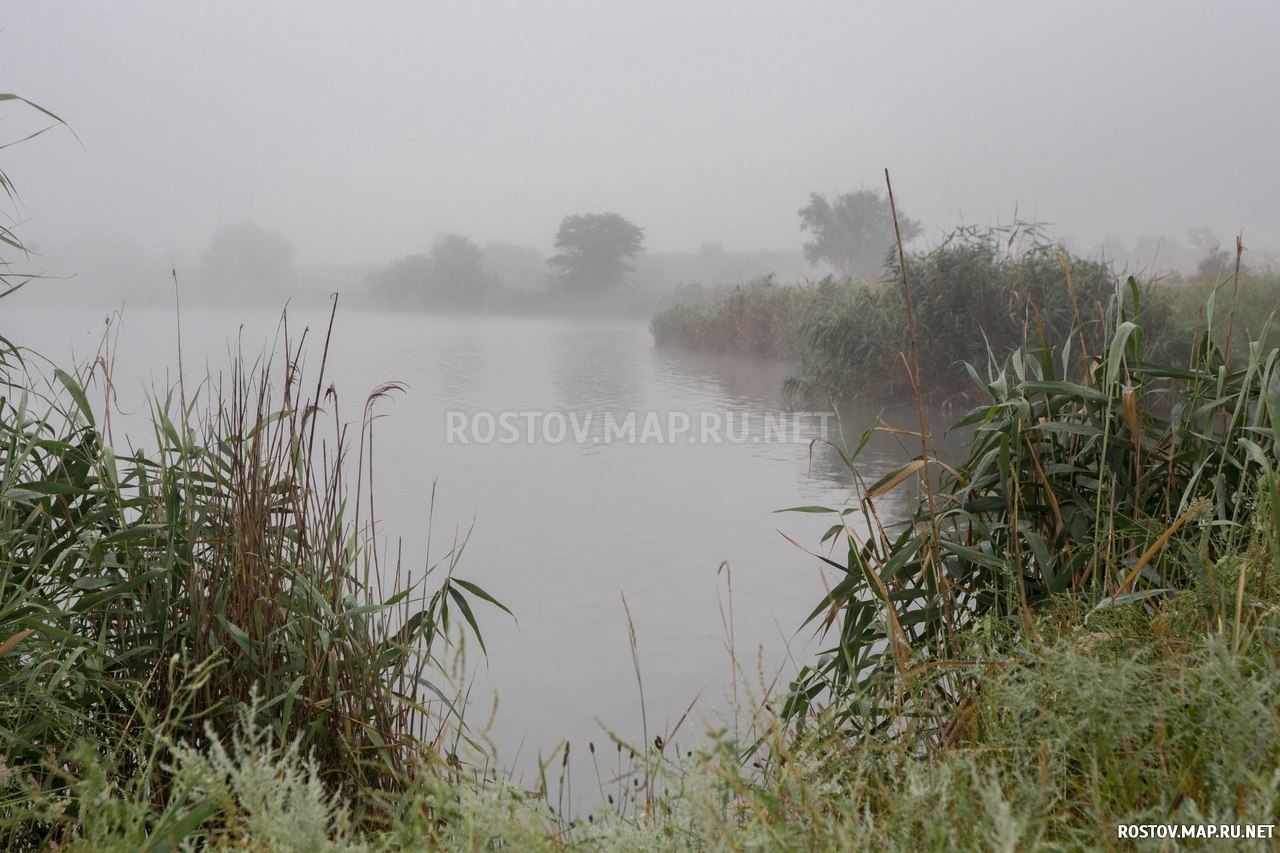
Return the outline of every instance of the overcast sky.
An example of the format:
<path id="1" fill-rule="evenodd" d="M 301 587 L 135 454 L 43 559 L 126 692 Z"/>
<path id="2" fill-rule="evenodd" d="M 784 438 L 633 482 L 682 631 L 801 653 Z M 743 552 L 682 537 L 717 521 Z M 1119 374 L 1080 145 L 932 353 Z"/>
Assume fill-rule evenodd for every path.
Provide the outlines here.
<path id="1" fill-rule="evenodd" d="M 280 232 L 296 243 L 300 263 L 378 262 L 426 249 L 442 231 L 523 243 L 550 253 L 556 228 L 565 214 L 612 210 L 644 227 L 650 251 L 691 251 L 713 239 L 730 249 L 797 249 L 801 241 L 797 212 L 811 193 L 883 187 L 883 168 L 890 168 L 901 207 L 935 238 L 957 225 L 1036 218 L 1080 244 L 1161 234 L 1183 241 L 1192 227 L 1208 226 L 1226 240 L 1242 228 L 1246 245 L 1280 248 L 1280 2 L 778 2 L 323 2 L 41 2 L 4 2 L 0 32 L 1 90 L 21 94 L 56 112 L 73 127 L 3 151 L 0 160 L 22 194 L 21 234 L 52 246 L 88 234 L 126 236 L 151 250 L 194 258 L 216 227 L 248 220 Z M 18 108 L 0 104 L 0 142 L 38 125 Z"/>

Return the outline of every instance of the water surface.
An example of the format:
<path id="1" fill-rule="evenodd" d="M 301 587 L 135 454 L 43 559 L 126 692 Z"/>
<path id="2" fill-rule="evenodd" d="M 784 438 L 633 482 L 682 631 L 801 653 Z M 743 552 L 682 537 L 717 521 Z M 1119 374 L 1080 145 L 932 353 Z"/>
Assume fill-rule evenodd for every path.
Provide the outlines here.
<path id="1" fill-rule="evenodd" d="M 634 321 L 449 317 L 339 310 L 328 362 L 343 418 L 356 421 L 369 391 L 387 381 L 401 381 L 407 390 L 380 405 L 375 438 L 376 505 L 382 534 L 403 539 L 404 568 L 416 572 L 470 532 L 458 574 L 485 587 L 515 611 L 516 620 L 483 605 L 477 610 L 488 648 L 487 659 L 469 647 L 466 672 L 473 724 L 484 721 L 496 694 L 499 708 L 490 736 L 504 765 L 528 770 L 537 753 L 550 754 L 562 740 L 605 742 L 601 727 L 639 743 L 641 710 L 623 596 L 634 623 L 650 737 L 667 729 L 696 698 L 686 734 L 727 722 L 733 673 L 726 640 L 731 577 L 735 650 L 751 682 L 785 684 L 798 665 L 811 661 L 818 646 L 800 626 L 834 579 L 782 534 L 814 550 L 831 518 L 774 511 L 795 505 L 840 505 L 851 497 L 853 478 L 831 449 L 808 444 L 823 426 L 815 415 L 791 421 L 787 441 L 763 435 L 758 427 L 784 410 L 779 394 L 787 364 L 655 349 L 646 325 Z M 130 308 L 110 321 L 119 407 L 116 429 L 138 429 L 147 390 L 169 387 L 177 375 L 176 323 L 172 309 Z M 183 311 L 183 352 L 189 378 L 220 370 L 236 347 L 251 356 L 272 345 L 279 312 L 203 307 Z M 61 362 L 92 357 L 107 327 L 108 311 L 84 306 L 45 307 L 9 299 L 6 335 Z M 521 439 L 512 443 L 449 431 L 451 417 L 473 425 L 506 413 L 535 413 L 532 441 L 521 419 Z M 291 310 L 293 334 L 310 325 L 309 369 L 317 367 L 327 309 Z M 673 413 L 691 418 L 692 434 L 640 436 L 639 423 L 654 415 L 666 426 Z M 584 439 L 547 440 L 543 425 L 591 415 Z M 721 427 L 719 444 L 696 432 L 703 418 L 737 418 L 736 436 Z M 901 457 L 878 451 L 863 457 L 868 482 Z M 622 423 L 629 413 L 640 419 L 632 437 L 607 435 L 605 417 Z M 876 412 L 845 417 L 853 433 L 870 425 Z M 437 501 L 427 553 L 433 482 Z"/>

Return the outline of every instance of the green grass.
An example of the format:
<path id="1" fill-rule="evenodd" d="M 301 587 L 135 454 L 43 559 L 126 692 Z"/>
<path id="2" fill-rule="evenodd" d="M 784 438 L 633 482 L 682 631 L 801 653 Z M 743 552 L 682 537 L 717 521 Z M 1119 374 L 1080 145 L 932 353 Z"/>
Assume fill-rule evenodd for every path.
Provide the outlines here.
<path id="1" fill-rule="evenodd" d="M 917 342 L 892 344 L 917 374 L 978 352 L 965 372 L 986 399 L 958 423 L 974 430 L 963 459 L 939 458 L 922 413 L 919 456 L 862 490 L 851 507 L 799 509 L 833 514 L 818 555 L 839 577 L 809 621 L 831 645 L 782 695 L 740 673 L 734 723 L 691 743 L 624 742 L 556 752 L 530 791 L 493 770 L 493 757 L 467 733 L 465 702 L 451 679 L 467 636 L 483 647 L 478 608 L 506 610 L 486 590 L 457 576 L 465 541 L 436 560 L 428 576 L 409 577 L 381 548 L 372 478 L 374 408 L 395 386 L 376 389 L 348 422 L 325 378 L 327 338 L 319 356 L 282 321 L 278 348 L 194 389 L 182 384 L 155 398 L 147 448 L 116 447 L 89 395 L 110 394 L 109 353 L 82 369 L 48 366 L 0 338 L 0 846 L 8 850 L 911 850 L 1133 849 L 1116 836 L 1120 823 L 1275 824 L 1280 800 L 1280 591 L 1280 487 L 1276 473 L 1280 381 L 1269 326 L 1251 326 L 1267 297 L 1265 276 L 1212 283 L 1204 311 L 1140 312 L 1145 294 L 1132 279 L 1103 293 L 1083 283 L 1082 266 L 1046 247 L 1006 255 L 984 233 L 907 261 L 898 294 L 827 282 L 802 290 L 761 283 L 723 295 L 711 310 L 678 309 L 654 329 L 690 344 L 781 355 L 806 321 L 805 345 L 848 359 L 866 344 L 840 323 L 878 321 L 914 304 Z M 957 280 L 983 285 L 994 274 L 998 288 L 970 292 L 970 331 L 1022 318 L 1016 334 L 931 352 L 928 341 L 959 342 Z M 915 485 L 906 518 L 881 517 L 876 501 Z M 582 815 L 564 807 L 575 784 L 598 789 L 598 805 Z M 4 267 L 0 296 L 27 280 Z M 1150 849 L 1221 849 L 1195 840 Z M 862 444 L 841 450 L 856 472 Z M 20 251 L 18 236 L 0 229 L 0 241 Z M 1267 841 L 1230 844 L 1239 849 L 1271 849 Z M 833 316 L 827 339 L 811 330 Z M 1196 329 L 1180 343 L 1166 329 Z"/>
<path id="2" fill-rule="evenodd" d="M 756 356 L 787 358 L 795 356 L 798 331 L 801 319 L 815 296 L 815 288 L 807 286 L 781 286 L 770 276 L 750 283 L 716 291 L 669 306 L 655 315 L 650 325 L 656 344 L 719 353 L 738 353 Z"/>
<path id="3" fill-rule="evenodd" d="M 1248 557 L 1237 564 L 1247 572 L 1242 621 L 1215 626 L 1212 611 L 1235 597 L 1231 577 L 1218 590 L 1198 587 L 1146 606 L 1139 602 L 1092 612 L 1096 602 L 1063 598 L 1037 613 L 1034 634 L 1021 636 L 995 621 L 972 631 L 965 665 L 983 684 L 955 714 L 947 744 L 924 753 L 891 733 L 855 743 L 830 713 L 815 713 L 800 731 L 762 708 L 741 741 L 723 732 L 694 750 L 654 761 L 666 793 L 647 800 L 627 778 L 600 786 L 615 800 L 575 820 L 555 810 L 546 791 L 524 791 L 506 781 L 451 778 L 423 764 L 390 810 L 388 824 L 371 830 L 356 823 L 346 798 L 324 784 L 317 764 L 261 727 L 251 706 L 224 744 L 173 748 L 169 793 L 157 799 L 109 775 L 105 758 L 89 758 L 66 793 L 27 792 L 32 809 L 66 826 L 62 850 L 162 849 L 164 839 L 196 841 L 213 849 L 288 850 L 929 850 L 1133 849 L 1116 838 L 1119 823 L 1276 823 L 1280 794 L 1280 727 L 1274 709 L 1280 674 L 1277 664 L 1277 607 L 1255 595 L 1259 565 Z M 1172 849 L 1221 849 L 1213 844 L 1187 842 Z"/>
<path id="4" fill-rule="evenodd" d="M 228 739 L 250 697 L 256 694 L 258 723 L 310 756 L 324 785 L 347 790 L 362 826 L 383 820 L 386 798 L 402 790 L 410 768 L 428 755 L 444 762 L 466 738 L 458 696 L 447 680 L 448 646 L 466 626 L 483 646 L 473 604 L 498 602 L 454 571 L 463 545 L 444 554 L 425 575 L 410 577 L 378 548 L 370 486 L 375 405 L 396 388 L 384 385 L 363 402 L 355 440 L 324 377 L 324 358 L 313 379 L 304 376 L 307 351 L 282 319 L 280 352 L 251 366 L 238 362 L 218 384 L 176 388 L 154 404 L 148 449 L 112 448 L 87 398 L 93 380 L 109 389 L 108 355 L 78 374 L 55 368 L 49 385 L 12 347 L 0 373 L 0 493 L 0 677 L 6 687 L 0 717 L 6 767 L 44 792 L 68 792 L 84 755 L 102 756 L 114 778 L 163 796 L 174 782 L 164 768 L 170 748 L 156 746 L 158 735 L 196 750 Z M 64 828 L 16 809 L 0 815 L 0 836 L 6 849 L 32 849 L 64 837 Z M 74 742 L 81 758 L 61 757 Z"/>
<path id="5" fill-rule="evenodd" d="M 1072 338 L 1094 351 L 1105 334 L 1105 312 L 1116 278 L 1106 263 L 1074 257 L 1031 226 L 1017 226 L 1007 229 L 957 229 L 935 248 L 903 255 L 912 293 L 921 389 L 932 399 L 943 401 L 967 395 L 969 386 L 964 364 L 985 364 L 990 351 L 1000 361 L 1016 350 L 1039 346 L 1060 349 Z M 901 283 L 903 263 L 899 260 L 887 268 L 881 283 L 828 282 L 799 328 L 799 366 L 786 388 L 798 398 L 832 398 L 913 396 L 914 390 L 900 354 L 908 351 L 907 305 Z M 1161 324 L 1162 307 L 1151 303 L 1143 320 L 1150 327 Z"/>
<path id="6" fill-rule="evenodd" d="M 1251 359 L 1225 371 L 1219 350 L 1205 350 L 1203 369 L 1172 374 L 1143 360 L 1128 287 L 1112 301 L 1110 339 L 1071 380 L 1076 353 L 1027 352 L 990 368 L 968 460 L 915 462 L 866 489 L 854 512 L 868 514 L 875 541 L 862 541 L 842 509 L 822 552 L 846 578 L 814 612 L 837 643 L 782 696 L 742 676 L 743 721 L 682 745 L 615 741 L 555 754 L 531 791 L 492 771 L 492 757 L 465 737 L 465 707 L 448 688 L 449 647 L 487 593 L 454 577 L 456 552 L 439 564 L 446 578 L 385 610 L 361 595 L 375 575 L 366 518 L 332 466 L 343 454 L 311 451 L 310 435 L 344 436 L 330 397 L 327 429 L 310 404 L 271 405 L 275 388 L 306 360 L 299 344 L 210 403 L 204 418 L 173 422 L 174 400 L 155 406 L 159 453 L 110 453 L 90 420 L 85 381 L 63 373 L 41 394 L 10 356 L 4 417 L 10 449 L 0 541 L 5 543 L 0 834 L 8 849 L 59 849 L 476 850 L 1130 849 L 1116 838 L 1118 823 L 1272 823 L 1280 800 L 1280 629 L 1270 396 L 1276 356 L 1253 347 Z M 922 488 L 917 516 L 876 521 L 875 500 L 931 470 L 936 530 Z M 565 806 L 565 791 L 585 788 L 598 790 L 597 806 L 577 815 Z M 192 590 L 221 589 L 198 611 Z M 352 693 L 410 682 L 423 690 Z M 355 458 L 367 474 L 368 436 Z"/>

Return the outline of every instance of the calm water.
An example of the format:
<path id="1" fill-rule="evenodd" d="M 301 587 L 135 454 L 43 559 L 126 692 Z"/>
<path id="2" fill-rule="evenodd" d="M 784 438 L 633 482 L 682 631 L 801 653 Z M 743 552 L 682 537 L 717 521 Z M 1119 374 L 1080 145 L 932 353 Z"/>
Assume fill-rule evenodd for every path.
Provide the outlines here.
<path id="1" fill-rule="evenodd" d="M 808 440 L 821 431 L 816 416 L 787 421 L 787 440 L 762 440 L 765 415 L 778 412 L 786 364 L 655 350 L 647 326 L 638 322 L 387 315 L 340 309 L 329 364 L 345 419 L 356 419 L 368 392 L 385 381 L 401 381 L 408 391 L 381 405 L 377 431 L 377 499 L 382 533 L 403 539 L 404 565 L 419 570 L 425 563 L 429 496 L 436 481 L 433 556 L 472 530 L 458 574 L 487 588 L 515 612 L 516 621 L 485 605 L 478 612 L 489 650 L 487 661 L 472 647 L 466 661 L 474 724 L 485 719 L 495 693 L 500 704 L 490 736 L 504 765 L 528 769 L 539 751 L 548 755 L 563 739 L 605 741 L 602 726 L 630 740 L 640 741 L 640 704 L 622 595 L 634 619 L 650 734 L 664 732 L 697 697 L 685 734 L 725 723 L 732 675 L 721 611 L 729 606 L 724 561 L 731 566 L 736 647 L 753 681 L 781 674 L 779 690 L 818 647 L 799 625 L 825 592 L 821 564 L 786 541 L 783 533 L 814 550 L 830 518 L 774 511 L 805 504 L 839 505 L 850 498 L 852 478 L 829 449 L 819 447 L 811 460 Z M 175 319 L 170 309 L 132 308 L 113 320 L 116 383 L 122 409 L 138 411 L 149 388 L 165 388 L 176 375 Z M 5 335 L 59 361 L 92 357 L 104 332 L 108 311 L 72 306 L 53 308 L 7 299 Z M 237 339 L 245 353 L 258 353 L 274 334 L 279 313 L 199 308 L 183 314 L 184 353 L 189 377 L 225 365 Z M 327 310 L 291 310 L 291 328 L 312 327 L 309 363 L 315 368 Z M 518 420 L 519 442 L 485 441 L 487 420 L 506 412 L 536 414 Z M 628 412 L 638 417 L 632 436 L 609 435 L 606 416 L 623 425 Z M 901 456 L 866 456 L 868 482 Z M 693 435 L 666 430 L 670 414 L 689 416 Z M 852 432 L 868 427 L 877 412 L 853 416 Z M 663 431 L 642 435 L 650 417 L 662 419 Z M 555 440 L 561 416 L 568 424 L 565 440 Z M 700 436 L 703 418 L 722 425 Z M 574 440 L 572 419 L 584 427 L 582 440 Z"/>

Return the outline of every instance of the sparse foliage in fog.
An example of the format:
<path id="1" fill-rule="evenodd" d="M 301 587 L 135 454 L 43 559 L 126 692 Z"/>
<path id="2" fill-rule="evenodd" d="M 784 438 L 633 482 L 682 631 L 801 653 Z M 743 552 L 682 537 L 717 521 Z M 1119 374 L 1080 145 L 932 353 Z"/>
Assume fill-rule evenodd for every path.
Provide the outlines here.
<path id="1" fill-rule="evenodd" d="M 281 235 L 252 223 L 242 223 L 221 228 L 214 233 L 209 244 L 200 257 L 203 277 L 207 285 L 221 292 L 231 292 L 244 295 L 260 294 L 287 288 L 296 282 L 297 274 L 294 264 L 296 251 L 294 245 Z"/>
<path id="2" fill-rule="evenodd" d="M 886 255 L 896 243 L 891 209 L 887 200 L 877 192 L 863 189 L 841 195 L 830 203 L 824 195 L 812 192 L 809 204 L 800 210 L 801 230 L 810 234 L 812 239 L 803 245 L 805 258 L 811 263 L 826 262 L 845 278 L 860 275 L 875 276 L 883 268 Z M 909 241 L 921 232 L 921 227 L 916 221 L 899 214 L 899 225 L 904 241 Z"/>
<path id="3" fill-rule="evenodd" d="M 438 239 L 430 254 L 430 274 L 426 283 L 431 294 L 454 304 L 471 305 L 482 303 L 497 286 L 497 282 L 485 272 L 483 264 L 484 255 L 479 246 L 469 238 L 461 235 L 451 234 Z"/>
<path id="4" fill-rule="evenodd" d="M 546 261 L 543 255 L 538 249 L 496 239 L 486 244 L 483 250 L 483 269 L 490 276 L 498 280 L 506 288 L 520 290 L 530 290 L 542 284 L 546 275 Z"/>
<path id="5" fill-rule="evenodd" d="M 2 258 L 0 262 L 0 297 L 20 288 L 39 275 L 26 275 L 15 272 L 7 258 Z M 13 250 L 20 254 L 27 254 L 27 249 L 23 242 L 9 226 L 0 221 L 0 248 L 6 251 Z M 17 102 L 56 122 L 65 126 L 63 120 L 39 105 L 11 93 L 0 93 L 0 102 Z M 0 168 L 0 192 L 12 202 L 18 201 L 16 189 L 5 171 Z M 0 143 L 0 149 L 7 148 L 23 139 Z M 25 139 L 30 139 L 48 129 L 48 127 L 27 135 Z"/>
<path id="6" fill-rule="evenodd" d="M 477 244 L 466 236 L 450 234 L 438 239 L 429 254 L 418 254 L 402 258 L 370 276 L 370 284 L 373 291 L 387 301 L 403 306 L 426 307 L 430 306 L 477 307 L 485 303 L 500 286 L 500 282 L 484 268 L 485 254 Z"/>
<path id="7" fill-rule="evenodd" d="M 1115 289 L 1115 275 L 1108 263 L 1076 257 L 1031 226 L 1021 224 L 1005 229 L 959 229 L 932 250 L 907 252 L 906 262 L 914 300 L 914 318 L 919 338 L 920 380 L 925 387 L 943 395 L 968 390 L 966 364 L 985 365 L 989 355 L 1001 361 L 1030 340 L 1056 352 L 1070 341 L 1078 353 L 1084 343 L 1090 352 L 1099 350 L 1104 329 L 1098 319 Z M 904 295 L 901 287 L 873 287 L 829 278 L 820 283 L 800 327 L 801 355 L 798 373 L 787 383 L 790 393 L 817 399 L 857 394 L 893 396 L 908 387 L 900 356 L 907 348 Z M 1143 320 L 1151 337 L 1159 339 L 1164 319 L 1159 304 L 1146 299 Z M 901 277 L 901 266 L 895 261 L 887 268 L 891 278 Z M 1066 281 L 1069 267 L 1073 287 Z"/>
<path id="8" fill-rule="evenodd" d="M 566 291 L 578 294 L 598 293 L 616 288 L 634 271 L 633 260 L 643 247 L 643 230 L 617 213 L 569 215 L 562 220 L 557 233 L 555 245 L 559 253 L 548 260 L 548 264 L 557 269 L 556 284 Z"/>
<path id="9" fill-rule="evenodd" d="M 1223 247 L 1219 238 L 1208 227 L 1199 227 L 1191 230 L 1188 235 L 1188 239 L 1200 254 L 1200 259 L 1197 264 L 1197 274 L 1202 277 L 1212 278 L 1224 275 L 1232 263 L 1231 252 Z"/>

